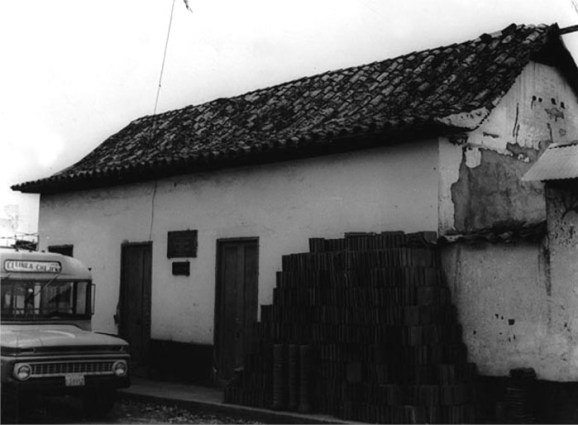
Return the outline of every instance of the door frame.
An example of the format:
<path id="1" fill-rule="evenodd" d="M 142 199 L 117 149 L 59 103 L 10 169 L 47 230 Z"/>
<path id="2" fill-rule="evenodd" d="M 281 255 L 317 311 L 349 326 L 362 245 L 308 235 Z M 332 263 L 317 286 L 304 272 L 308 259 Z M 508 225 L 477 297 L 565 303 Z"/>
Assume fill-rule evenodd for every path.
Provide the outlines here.
<path id="1" fill-rule="evenodd" d="M 256 315 L 258 321 L 259 313 L 258 309 L 259 303 L 258 297 L 259 293 L 259 282 L 258 278 L 259 274 L 259 266 L 260 250 L 259 237 L 234 237 L 230 238 L 220 238 L 216 240 L 216 244 L 215 281 L 215 293 L 214 316 L 214 322 L 213 345 L 214 348 L 213 363 L 214 370 L 218 370 L 220 355 L 219 337 L 221 328 L 221 317 L 220 313 L 222 300 L 222 281 L 220 271 L 222 258 L 221 257 L 221 247 L 227 243 L 239 243 L 256 242 L 257 260 L 256 265 L 257 287 L 257 310 Z M 217 374 L 214 378 L 218 378 Z"/>
<path id="2" fill-rule="evenodd" d="M 123 284 L 123 280 L 125 273 L 125 257 L 126 253 L 125 249 L 133 247 L 150 247 L 150 253 L 151 268 L 150 272 L 150 281 L 148 287 L 144 289 L 148 292 L 149 303 L 147 307 L 146 321 L 143 325 L 146 329 L 144 340 L 145 353 L 144 351 L 143 356 L 145 360 L 145 365 L 138 365 L 141 366 L 146 366 L 149 360 L 150 343 L 151 339 L 152 317 L 152 288 L 153 250 L 153 241 L 146 241 L 144 242 L 125 242 L 121 243 L 120 273 L 118 319 L 119 319 L 118 330 L 119 336 L 123 336 L 121 334 L 122 326 L 123 314 L 122 310 L 124 301 L 126 287 Z"/>

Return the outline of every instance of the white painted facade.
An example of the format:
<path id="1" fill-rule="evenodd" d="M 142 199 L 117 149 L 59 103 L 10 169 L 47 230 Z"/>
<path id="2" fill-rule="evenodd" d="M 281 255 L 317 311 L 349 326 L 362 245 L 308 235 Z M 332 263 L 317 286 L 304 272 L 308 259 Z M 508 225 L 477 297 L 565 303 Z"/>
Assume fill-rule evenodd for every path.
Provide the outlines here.
<path id="1" fill-rule="evenodd" d="M 524 243 L 504 244 L 479 243 L 474 246 L 455 244 L 443 249 L 442 261 L 446 279 L 452 292 L 453 302 L 458 306 L 459 320 L 463 328 L 463 338 L 468 348 L 469 360 L 476 363 L 481 374 L 491 376 L 508 376 L 510 369 L 522 367 L 533 367 L 541 379 L 562 379 L 560 365 L 554 352 L 560 349 L 551 344 L 557 340 L 551 331 L 549 320 L 553 303 L 547 296 L 543 251 L 538 244 Z"/>
<path id="2" fill-rule="evenodd" d="M 98 287 L 94 328 L 103 332 L 117 332 L 114 320 L 119 295 L 121 246 L 122 242 L 153 242 L 152 335 L 154 339 L 200 344 L 213 344 L 217 240 L 225 238 L 259 237 L 259 304 L 269 304 L 283 255 L 307 251 L 309 237 L 338 238 L 345 232 L 418 231 L 437 230 L 442 234 L 456 229 L 457 219 L 479 194 L 455 189 L 464 177 L 480 179 L 489 195 L 508 185 L 513 185 L 505 194 L 512 204 L 486 203 L 497 218 L 544 220 L 547 213 L 542 184 L 518 182 L 540 151 L 552 142 L 578 139 L 578 100 L 556 68 L 531 62 L 479 128 L 465 135 L 459 142 L 444 138 L 309 159 L 176 177 L 132 185 L 42 196 L 40 206 L 40 247 L 45 250 L 50 245 L 74 244 L 74 255 L 91 267 Z M 539 244 L 522 243 L 515 245 L 454 246 L 444 252 L 444 267 L 457 305 L 470 357 L 486 375 L 506 375 L 511 367 L 534 366 L 540 378 L 563 381 L 578 380 L 578 342 L 560 338 L 559 327 L 566 307 L 578 305 L 575 282 L 556 280 L 561 287 L 546 291 L 544 251 Z M 167 231 L 198 230 L 198 256 L 191 260 L 190 277 L 173 276 L 167 254 Z M 477 120 L 483 113 L 469 117 Z"/>
<path id="3" fill-rule="evenodd" d="M 222 238 L 259 237 L 259 304 L 271 304 L 276 272 L 281 270 L 282 255 L 308 251 L 309 237 L 341 238 L 346 231 L 376 232 L 402 229 L 406 231 L 436 230 L 438 223 L 438 174 L 437 167 L 438 145 L 434 140 L 295 161 L 176 177 L 134 185 L 42 196 L 40 215 L 40 246 L 45 250 L 49 245 L 74 244 L 74 255 L 91 267 L 97 286 L 96 314 L 93 323 L 96 330 L 116 333 L 114 319 L 119 295 L 121 247 L 123 241 L 134 242 L 153 241 L 152 301 L 152 338 L 198 344 L 213 344 L 216 261 L 216 241 Z M 198 229 L 198 255 L 191 259 L 191 275 L 187 277 L 171 275 L 171 261 L 167 259 L 167 231 Z"/>

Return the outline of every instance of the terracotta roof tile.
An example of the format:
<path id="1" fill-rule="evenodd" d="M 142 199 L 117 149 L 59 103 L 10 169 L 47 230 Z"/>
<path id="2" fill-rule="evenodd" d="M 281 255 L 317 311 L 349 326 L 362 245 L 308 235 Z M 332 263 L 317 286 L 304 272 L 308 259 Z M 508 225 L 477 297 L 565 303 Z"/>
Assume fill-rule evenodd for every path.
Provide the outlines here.
<path id="1" fill-rule="evenodd" d="M 563 46 L 556 26 L 511 26 L 502 31 L 459 44 L 412 53 L 396 58 L 304 78 L 230 98 L 217 100 L 135 120 L 123 129 L 110 137 L 78 163 L 49 178 L 17 185 L 13 189 L 28 192 L 50 192 L 109 185 L 129 181 L 136 181 L 214 167 L 230 166 L 255 161 L 279 160 L 338 149 L 343 138 L 369 133 L 380 134 L 379 144 L 422 129 L 440 132 L 452 130 L 444 119 L 453 114 L 486 108 L 488 113 L 509 88 L 529 60 L 551 40 Z M 349 148 L 366 146 L 356 140 Z M 576 66 L 570 58 L 571 72 L 576 73 Z M 486 117 L 481 113 L 478 122 Z"/>

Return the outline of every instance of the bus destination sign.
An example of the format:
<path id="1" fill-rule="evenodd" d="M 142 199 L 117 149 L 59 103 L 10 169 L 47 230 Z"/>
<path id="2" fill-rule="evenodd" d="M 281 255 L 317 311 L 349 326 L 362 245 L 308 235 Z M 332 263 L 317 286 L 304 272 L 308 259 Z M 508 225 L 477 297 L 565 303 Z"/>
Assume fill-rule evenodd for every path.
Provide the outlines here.
<path id="1" fill-rule="evenodd" d="M 21 272 L 44 273 L 61 273 L 61 266 L 60 262 L 54 261 L 40 261 L 18 260 L 5 260 L 4 267 L 7 272 Z"/>

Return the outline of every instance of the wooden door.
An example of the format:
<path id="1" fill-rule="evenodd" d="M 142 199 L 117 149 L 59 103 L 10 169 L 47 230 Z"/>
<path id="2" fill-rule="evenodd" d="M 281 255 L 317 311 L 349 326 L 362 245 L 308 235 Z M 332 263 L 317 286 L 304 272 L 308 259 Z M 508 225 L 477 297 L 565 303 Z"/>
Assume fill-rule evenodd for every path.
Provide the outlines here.
<path id="1" fill-rule="evenodd" d="M 121 278 L 119 324 L 119 335 L 130 343 L 132 370 L 141 375 L 147 364 L 150 340 L 151 318 L 151 284 L 152 262 L 152 243 L 131 243 L 122 245 L 121 260 Z"/>
<path id="2" fill-rule="evenodd" d="M 219 380 L 227 380 L 231 378 L 235 369 L 243 364 L 245 354 L 249 352 L 253 337 L 253 326 L 257 319 L 258 307 L 258 238 L 227 240 L 218 241 L 217 250 L 217 277 L 215 319 L 215 338 L 216 364 Z"/>

